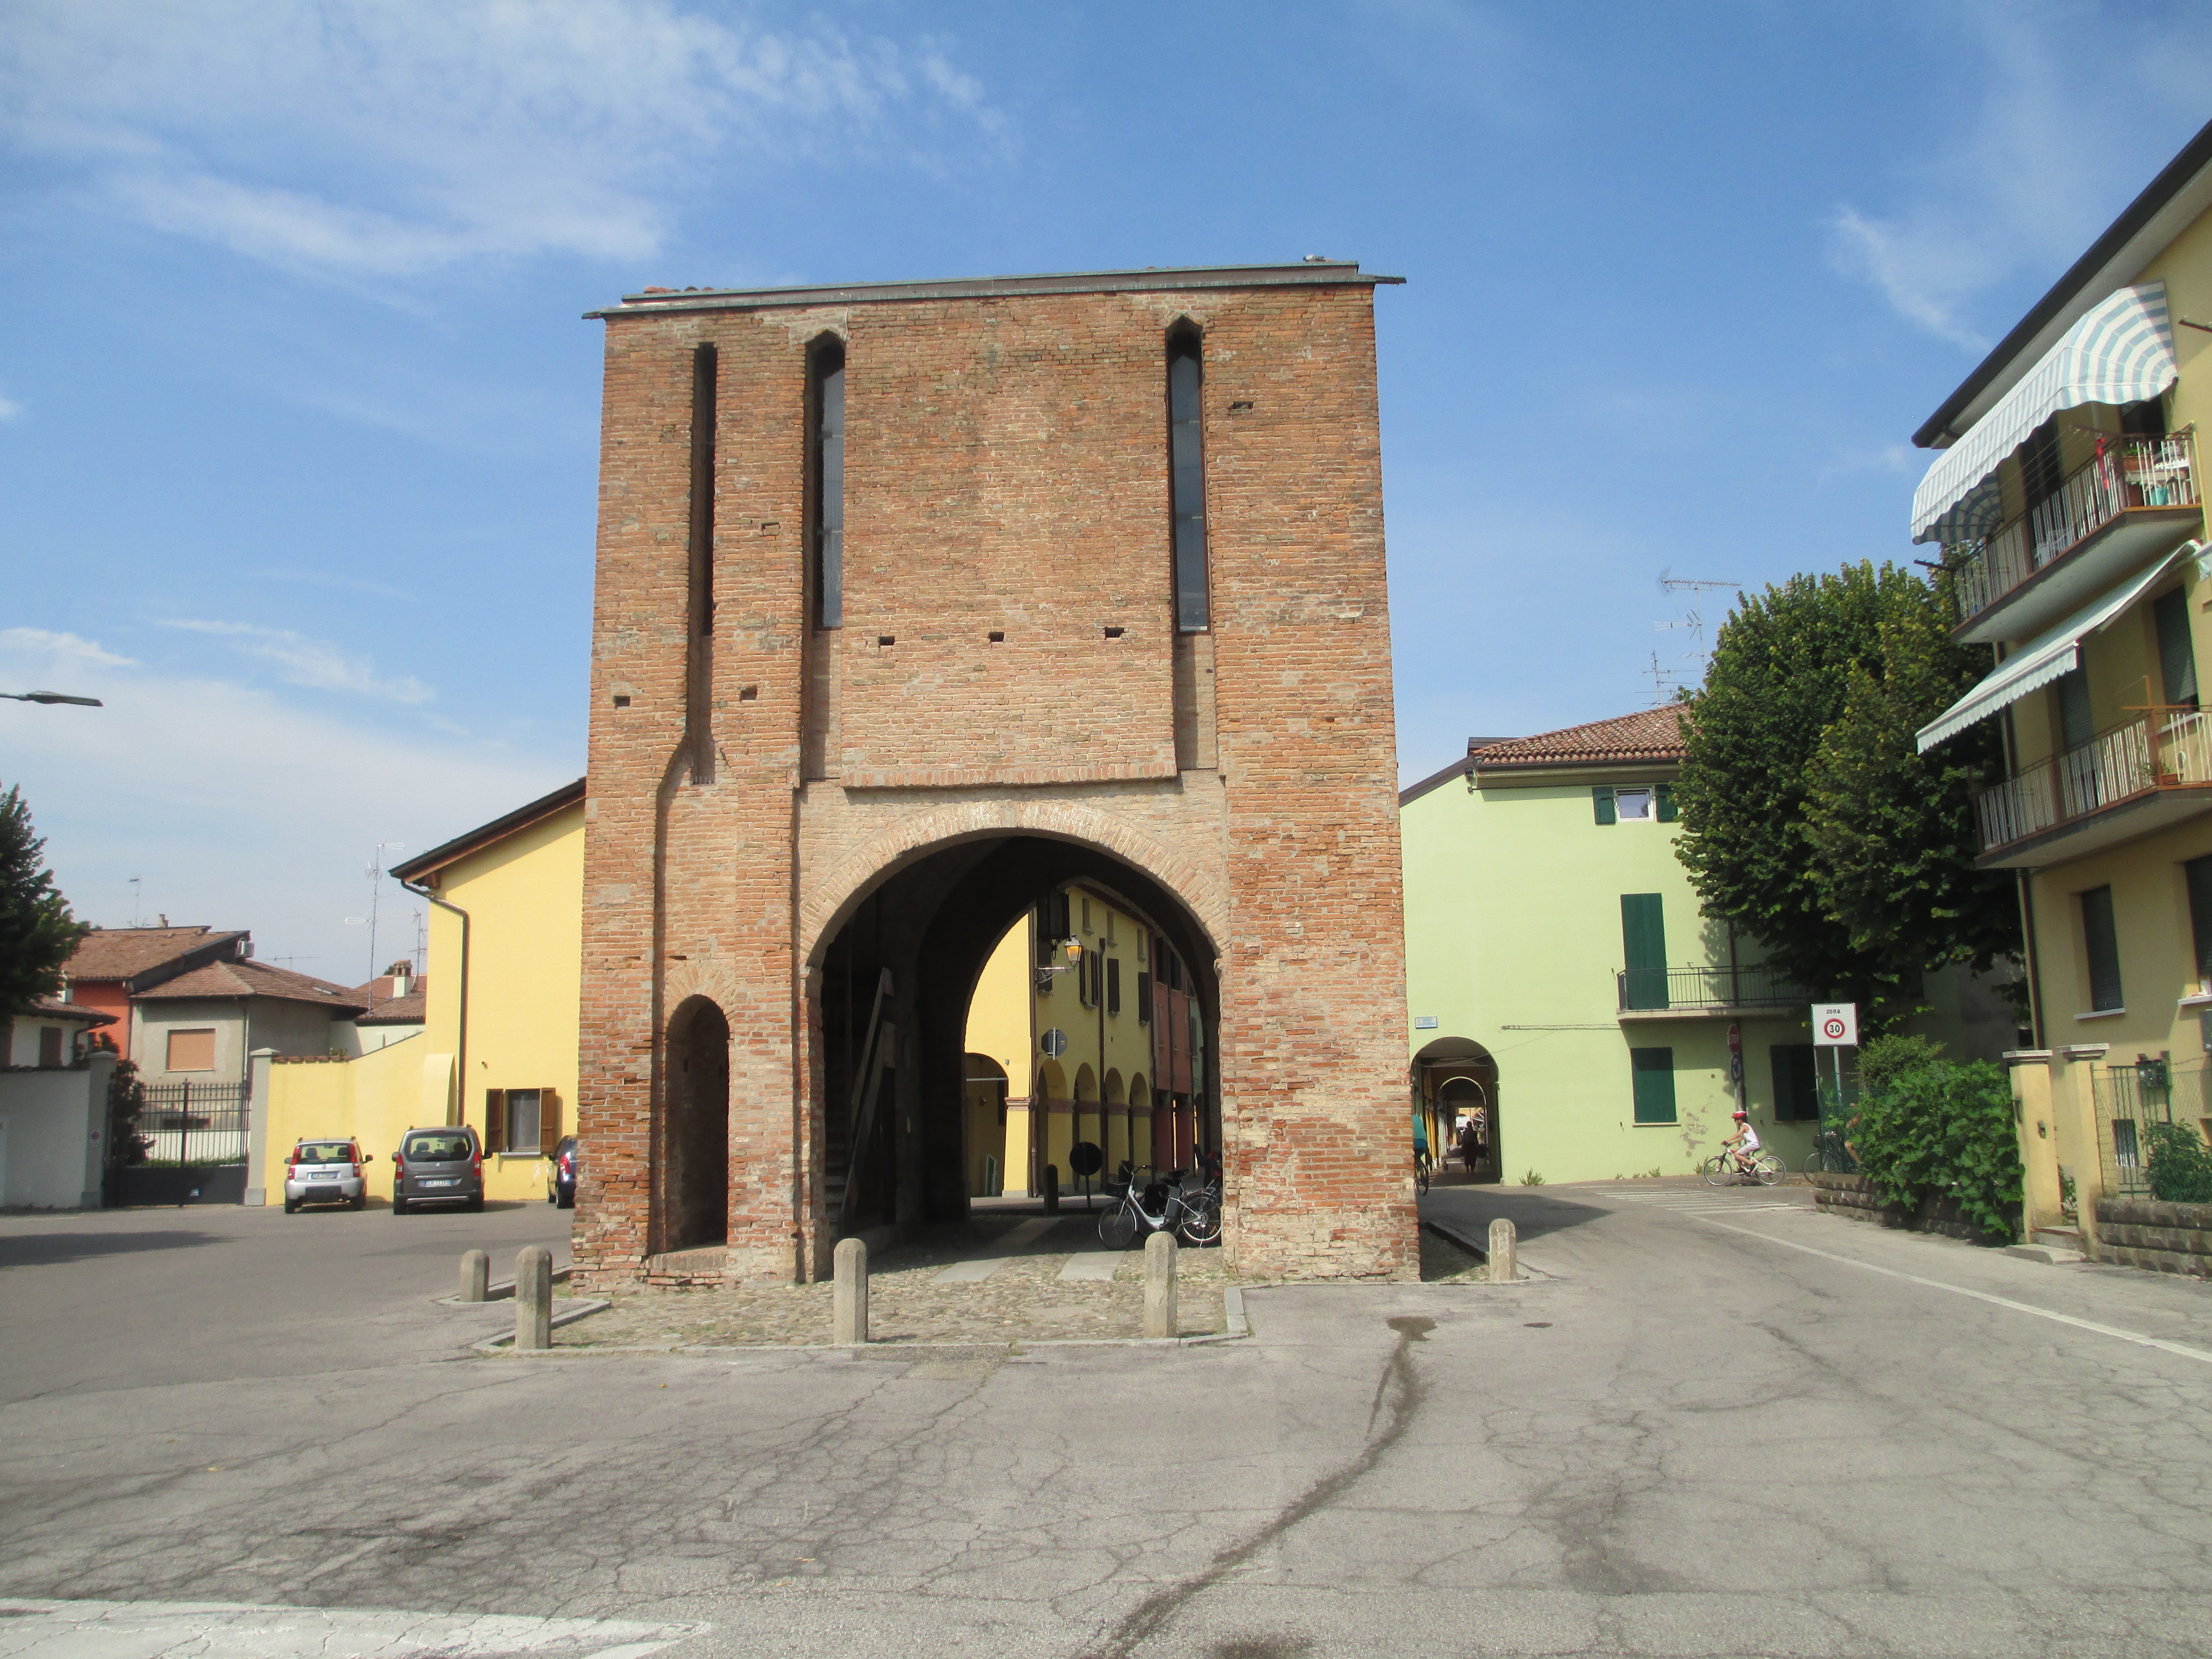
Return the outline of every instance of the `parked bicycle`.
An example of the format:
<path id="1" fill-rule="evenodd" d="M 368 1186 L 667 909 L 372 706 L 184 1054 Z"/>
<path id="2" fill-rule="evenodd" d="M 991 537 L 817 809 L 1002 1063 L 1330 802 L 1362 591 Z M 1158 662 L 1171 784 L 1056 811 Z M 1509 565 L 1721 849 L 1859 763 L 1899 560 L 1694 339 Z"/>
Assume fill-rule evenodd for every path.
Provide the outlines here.
<path id="1" fill-rule="evenodd" d="M 1856 1160 L 1851 1158 L 1841 1128 L 1824 1128 L 1816 1135 L 1814 1149 L 1803 1164 L 1803 1172 L 1808 1175 L 1823 1172 L 1851 1173 L 1856 1171 Z"/>
<path id="2" fill-rule="evenodd" d="M 1708 1158 L 1702 1166 L 1703 1177 L 1709 1185 L 1719 1186 L 1753 1182 L 1765 1187 L 1782 1183 L 1788 1176 L 1788 1166 L 1779 1153 L 1766 1149 L 1748 1158 L 1748 1170 L 1745 1169 L 1733 1152 L 1720 1152 Z"/>
<path id="3" fill-rule="evenodd" d="M 1171 1229 L 1184 1243 L 1200 1247 L 1218 1240 L 1222 1222 L 1218 1182 L 1201 1180 L 1182 1170 L 1170 1170 L 1159 1178 L 1141 1183 L 1135 1178 L 1131 1164 L 1125 1160 L 1109 1190 L 1118 1194 L 1118 1202 L 1101 1216 L 1097 1233 L 1108 1249 L 1127 1249 L 1140 1237 Z"/>

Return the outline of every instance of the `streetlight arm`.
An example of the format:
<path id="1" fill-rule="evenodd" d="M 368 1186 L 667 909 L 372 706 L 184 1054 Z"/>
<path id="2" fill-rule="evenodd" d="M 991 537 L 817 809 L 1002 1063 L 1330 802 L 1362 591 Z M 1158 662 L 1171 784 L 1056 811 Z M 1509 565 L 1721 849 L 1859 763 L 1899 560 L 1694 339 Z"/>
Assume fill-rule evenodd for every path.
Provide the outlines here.
<path id="1" fill-rule="evenodd" d="M 0 693 L 0 698 L 45 704 L 63 704 L 93 707 L 105 706 L 100 699 L 46 690 L 33 690 L 26 693 L 14 694 Z"/>

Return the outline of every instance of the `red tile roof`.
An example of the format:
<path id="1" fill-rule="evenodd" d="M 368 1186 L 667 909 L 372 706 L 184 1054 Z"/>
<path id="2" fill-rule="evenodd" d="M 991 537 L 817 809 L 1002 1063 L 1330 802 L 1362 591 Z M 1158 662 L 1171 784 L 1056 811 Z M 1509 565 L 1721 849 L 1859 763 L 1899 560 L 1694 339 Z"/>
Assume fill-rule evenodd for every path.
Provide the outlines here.
<path id="1" fill-rule="evenodd" d="M 26 1017 L 62 1018 L 84 1022 L 88 1027 L 113 1024 L 117 1017 L 91 1008 L 83 1005 L 52 997 L 38 999 L 25 1012 Z"/>
<path id="2" fill-rule="evenodd" d="M 357 1024 L 425 1024 L 427 1018 L 427 976 L 412 976 L 407 995 L 393 996 L 395 979 L 386 974 L 356 988 L 349 994 L 368 1006 L 368 1012 L 359 1018 Z"/>
<path id="3" fill-rule="evenodd" d="M 203 926 L 94 929 L 82 938 L 65 968 L 65 975 L 71 980 L 112 981 L 126 980 L 185 956 L 247 937 L 243 930 L 219 931 Z"/>
<path id="4" fill-rule="evenodd" d="M 1685 753 L 1684 706 L 1677 703 L 1534 736 L 1489 744 L 1473 752 L 1469 759 L 1477 771 L 1506 768 L 1619 763 L 1659 764 L 1679 762 Z"/>
<path id="5" fill-rule="evenodd" d="M 136 1000 L 142 1002 L 192 998 L 264 998 L 308 1003 L 327 1007 L 341 1017 L 364 1012 L 367 1004 L 343 987 L 292 970 L 249 959 L 210 963 L 164 982 L 151 990 L 139 994 Z"/>

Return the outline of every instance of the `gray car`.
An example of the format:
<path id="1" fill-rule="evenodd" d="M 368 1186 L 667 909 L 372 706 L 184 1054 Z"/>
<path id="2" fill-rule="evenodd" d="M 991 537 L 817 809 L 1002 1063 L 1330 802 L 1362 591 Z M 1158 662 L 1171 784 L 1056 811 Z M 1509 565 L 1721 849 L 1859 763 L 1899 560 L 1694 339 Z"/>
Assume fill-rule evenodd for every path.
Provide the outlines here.
<path id="1" fill-rule="evenodd" d="M 287 1164 L 284 1183 L 284 1211 L 289 1215 L 306 1205 L 344 1205 L 357 1211 L 365 1206 L 365 1183 L 362 1166 L 371 1160 L 351 1139 L 302 1139 L 295 1144 Z"/>
<path id="2" fill-rule="evenodd" d="M 393 1213 L 404 1215 L 420 1205 L 460 1204 L 478 1212 L 485 1206 L 481 1144 L 472 1126 L 417 1127 L 408 1131 L 394 1159 Z"/>

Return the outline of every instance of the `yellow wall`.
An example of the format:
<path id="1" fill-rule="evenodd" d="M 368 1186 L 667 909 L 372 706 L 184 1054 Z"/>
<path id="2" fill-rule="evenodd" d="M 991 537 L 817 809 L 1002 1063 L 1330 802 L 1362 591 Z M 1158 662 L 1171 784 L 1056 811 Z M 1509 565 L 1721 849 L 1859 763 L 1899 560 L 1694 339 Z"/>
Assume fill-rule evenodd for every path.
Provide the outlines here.
<path id="1" fill-rule="evenodd" d="M 266 1204 L 282 1205 L 285 1164 L 292 1146 L 302 1139 L 352 1138 L 373 1160 L 363 1167 L 367 1194 L 374 1200 L 389 1202 L 393 1156 L 407 1128 L 439 1121 L 437 1115 L 450 1091 L 451 1056 L 431 1052 L 424 1038 L 418 1035 L 348 1060 L 276 1060 L 271 1063 L 264 1193 Z"/>
<path id="2" fill-rule="evenodd" d="M 436 873 L 434 892 L 469 913 L 468 1022 L 458 1115 L 485 1133 L 488 1090 L 550 1089 L 558 1099 L 562 1133 L 574 1133 L 580 1026 L 584 814 L 580 802 L 463 857 Z M 430 909 L 427 1039 L 434 1051 L 460 1052 L 460 919 L 434 905 Z M 487 1147 L 486 1194 L 491 1199 L 543 1197 L 544 1163 L 533 1152 L 508 1156 Z"/>
<path id="3" fill-rule="evenodd" d="M 559 1103 L 561 1133 L 574 1133 L 580 1020 L 583 810 L 580 803 L 475 850 L 435 873 L 434 891 L 470 915 L 465 1076 L 455 1083 L 455 1060 L 462 1054 L 460 919 L 434 905 L 429 911 L 427 1024 L 422 1035 L 344 1061 L 276 1063 L 272 1068 L 265 1189 L 270 1203 L 281 1203 L 283 1158 L 298 1137 L 352 1135 L 377 1159 L 367 1170 L 370 1195 L 389 1201 L 392 1156 L 406 1128 L 465 1120 L 485 1134 L 487 1090 L 550 1089 Z M 487 1145 L 484 1190 L 489 1200 L 543 1200 L 545 1164 L 534 1151 L 508 1156 Z"/>

